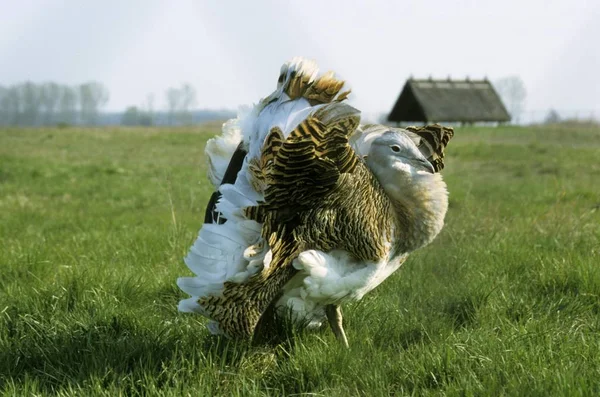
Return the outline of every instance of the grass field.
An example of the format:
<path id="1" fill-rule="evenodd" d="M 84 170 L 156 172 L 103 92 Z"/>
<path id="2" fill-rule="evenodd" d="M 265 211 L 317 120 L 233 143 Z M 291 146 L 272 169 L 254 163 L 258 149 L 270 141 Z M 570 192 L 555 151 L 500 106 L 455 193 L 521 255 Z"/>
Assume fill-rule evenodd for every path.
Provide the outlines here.
<path id="1" fill-rule="evenodd" d="M 345 324 L 352 349 L 345 351 L 328 331 L 299 334 L 289 342 L 276 347 L 254 347 L 209 336 L 200 317 L 178 313 L 175 306 L 183 295 L 175 285 L 176 277 L 189 274 L 182 259 L 198 232 L 211 188 L 205 176 L 204 144 L 216 130 L 188 129 L 0 129 L 0 390 L 5 395 L 180 395 L 203 396 L 310 394 L 327 396 L 440 395 L 600 395 L 600 129 L 591 127 L 549 127 L 459 128 L 449 146 L 445 176 L 451 195 L 446 227 L 433 244 L 413 255 L 404 267 L 360 303 L 345 307 Z"/>

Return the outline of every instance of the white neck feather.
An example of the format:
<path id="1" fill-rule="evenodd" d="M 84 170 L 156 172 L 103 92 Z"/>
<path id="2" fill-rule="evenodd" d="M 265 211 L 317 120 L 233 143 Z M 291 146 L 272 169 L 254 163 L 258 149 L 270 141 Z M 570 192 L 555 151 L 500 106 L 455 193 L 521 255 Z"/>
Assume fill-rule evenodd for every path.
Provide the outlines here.
<path id="1" fill-rule="evenodd" d="M 430 174 L 426 172 L 384 172 L 379 179 L 382 186 L 396 207 L 398 219 L 404 230 L 400 230 L 400 244 L 404 252 L 412 251 L 430 243 L 442 229 L 448 206 L 448 194 L 446 186 L 440 174 Z"/>

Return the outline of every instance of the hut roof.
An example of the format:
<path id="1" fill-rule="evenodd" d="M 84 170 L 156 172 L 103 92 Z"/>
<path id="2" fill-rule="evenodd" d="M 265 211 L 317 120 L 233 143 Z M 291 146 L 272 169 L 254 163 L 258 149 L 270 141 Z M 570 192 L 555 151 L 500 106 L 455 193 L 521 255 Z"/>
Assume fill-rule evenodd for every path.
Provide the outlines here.
<path id="1" fill-rule="evenodd" d="M 492 121 L 502 122 L 510 120 L 510 116 L 496 91 L 488 80 L 457 80 L 409 79 L 405 85 L 388 117 L 388 121 L 398 122 L 409 121 L 436 122 L 463 122 Z"/>

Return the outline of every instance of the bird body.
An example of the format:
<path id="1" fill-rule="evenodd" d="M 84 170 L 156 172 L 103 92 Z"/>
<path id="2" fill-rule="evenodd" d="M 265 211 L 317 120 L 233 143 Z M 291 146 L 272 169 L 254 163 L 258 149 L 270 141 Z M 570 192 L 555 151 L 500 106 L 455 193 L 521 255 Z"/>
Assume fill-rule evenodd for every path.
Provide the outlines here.
<path id="1" fill-rule="evenodd" d="M 442 166 L 443 150 L 453 132 L 443 128 L 409 131 L 379 126 L 359 126 L 360 112 L 343 102 L 347 93 L 339 93 L 344 84 L 329 73 L 319 77 L 315 63 L 302 59 L 295 59 L 282 66 L 277 90 L 240 119 L 225 124 L 223 134 L 207 143 L 211 180 L 219 189 L 221 196 L 216 205 L 216 212 L 227 221 L 204 224 L 185 262 L 197 276 L 180 278 L 177 285 L 193 297 L 180 301 L 179 310 L 186 312 L 198 312 L 210 318 L 210 332 L 236 337 L 250 337 L 261 316 L 273 301 L 278 308 L 290 308 L 294 318 L 314 326 L 322 324 L 328 306 L 359 299 L 399 268 L 410 252 L 430 242 L 441 230 L 447 207 L 447 188 L 437 172 Z M 235 147 L 247 153 L 233 184 L 220 184 Z"/>

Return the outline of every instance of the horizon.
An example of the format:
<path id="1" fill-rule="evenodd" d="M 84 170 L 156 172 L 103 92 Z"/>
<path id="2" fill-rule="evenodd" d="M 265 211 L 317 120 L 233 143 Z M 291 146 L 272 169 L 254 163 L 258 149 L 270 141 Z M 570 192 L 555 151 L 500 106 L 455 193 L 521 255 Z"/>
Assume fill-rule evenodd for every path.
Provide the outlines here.
<path id="1" fill-rule="evenodd" d="M 366 114 L 389 113 L 407 78 L 488 78 L 491 82 L 516 74 L 524 80 L 527 91 L 525 112 L 556 110 L 600 112 L 600 52 L 592 39 L 600 37 L 600 27 L 593 22 L 600 14 L 600 4 L 582 0 L 575 5 L 567 1 L 521 3 L 516 1 L 449 4 L 437 1 L 396 4 L 383 1 L 349 7 L 339 3 L 303 2 L 301 7 L 292 4 L 264 2 L 237 5 L 235 9 L 219 3 L 184 1 L 168 6 L 159 1 L 106 2 L 44 1 L 29 0 L 18 3 L 2 0 L 3 11 L 0 20 L 0 63 L 4 65 L 1 86 L 26 81 L 77 84 L 92 80 L 105 84 L 111 95 L 102 112 L 122 112 L 129 106 L 141 106 L 148 94 L 155 94 L 155 110 L 165 109 L 165 90 L 189 82 L 198 91 L 196 109 L 236 109 L 256 102 L 274 89 L 280 65 L 295 55 L 316 59 L 322 71 L 333 70 L 347 81 L 353 92 L 351 103 Z M 390 51 L 396 44 L 401 50 Z M 96 17 L 90 24 L 89 15 Z"/>

